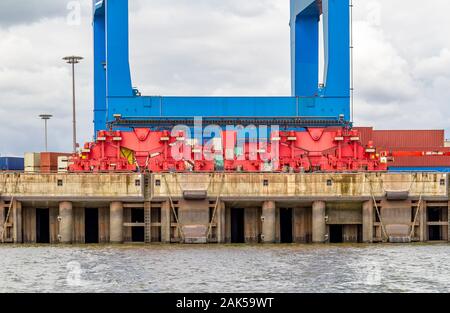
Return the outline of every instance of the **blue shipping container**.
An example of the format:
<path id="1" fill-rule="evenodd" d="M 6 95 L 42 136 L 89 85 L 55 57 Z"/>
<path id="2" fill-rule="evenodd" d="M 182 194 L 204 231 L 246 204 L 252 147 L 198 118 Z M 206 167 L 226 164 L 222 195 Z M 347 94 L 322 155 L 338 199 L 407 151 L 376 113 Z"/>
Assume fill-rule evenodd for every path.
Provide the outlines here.
<path id="1" fill-rule="evenodd" d="M 390 167 L 389 170 L 391 172 L 437 172 L 450 173 L 450 167 Z"/>
<path id="2" fill-rule="evenodd" d="M 24 169 L 24 158 L 10 157 L 0 157 L 0 170 L 3 171 L 23 171 Z"/>

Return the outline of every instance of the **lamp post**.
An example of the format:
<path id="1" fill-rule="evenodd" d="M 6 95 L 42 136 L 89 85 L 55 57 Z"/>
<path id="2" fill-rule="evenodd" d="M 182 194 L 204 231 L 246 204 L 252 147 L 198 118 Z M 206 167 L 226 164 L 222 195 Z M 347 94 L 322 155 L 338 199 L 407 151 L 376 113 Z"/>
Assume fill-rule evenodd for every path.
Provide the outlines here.
<path id="1" fill-rule="evenodd" d="M 72 65 L 72 83 L 73 101 L 72 106 L 73 104 L 73 151 L 75 154 L 77 149 L 76 130 L 76 109 L 75 82 L 75 64 L 79 64 L 82 59 L 83 61 L 83 57 L 75 56 L 68 56 L 63 58 L 63 60 L 67 63 Z"/>
<path id="2" fill-rule="evenodd" d="M 43 120 L 44 120 L 45 130 L 45 152 L 48 152 L 48 145 L 47 128 L 47 124 L 48 120 L 50 120 L 53 116 L 49 114 L 42 114 L 38 116 Z"/>

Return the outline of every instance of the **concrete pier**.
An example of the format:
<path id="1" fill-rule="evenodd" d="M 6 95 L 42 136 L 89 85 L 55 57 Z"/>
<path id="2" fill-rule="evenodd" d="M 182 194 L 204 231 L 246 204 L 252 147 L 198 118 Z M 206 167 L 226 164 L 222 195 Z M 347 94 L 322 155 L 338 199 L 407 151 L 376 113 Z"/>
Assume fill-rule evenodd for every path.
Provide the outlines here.
<path id="1" fill-rule="evenodd" d="M 65 244 L 69 244 L 73 242 L 73 231 L 74 227 L 73 220 L 73 206 L 72 202 L 61 202 L 59 206 L 59 215 L 58 219 L 59 221 L 59 241 Z"/>
<path id="2" fill-rule="evenodd" d="M 263 243 L 275 243 L 276 237 L 275 239 L 276 229 L 276 205 L 274 201 L 264 201 L 262 208 L 262 234 L 261 238 Z"/>
<path id="3" fill-rule="evenodd" d="M 316 174 L 274 173 L 215 173 L 137 174 L 133 173 L 111 174 L 50 174 L 0 173 L 0 229 L 5 228 L 3 243 L 123 243 L 246 243 L 322 243 L 329 242 L 336 243 L 379 242 L 389 240 L 393 242 L 428 241 L 449 241 L 449 174 L 435 173 L 320 173 Z M 390 198 L 387 190 L 391 193 L 400 192 L 405 195 L 402 200 Z M 375 213 L 375 202 L 379 210 L 381 218 Z"/>
<path id="4" fill-rule="evenodd" d="M 372 200 L 369 200 L 364 202 L 362 208 L 362 233 L 363 231 L 362 237 L 362 241 L 365 243 L 372 243 L 373 241 L 373 231 L 374 225 L 373 227 L 374 221 L 374 205 Z"/>
<path id="5" fill-rule="evenodd" d="M 110 242 L 113 243 L 123 243 L 124 239 L 123 225 L 124 223 L 124 214 L 123 203 L 121 202 L 115 201 L 117 202 L 112 202 L 110 205 Z"/>
<path id="6" fill-rule="evenodd" d="M 326 203 L 323 201 L 315 201 L 312 205 L 312 239 L 313 243 L 324 243 L 326 240 L 326 222 L 325 218 L 326 210 Z"/>

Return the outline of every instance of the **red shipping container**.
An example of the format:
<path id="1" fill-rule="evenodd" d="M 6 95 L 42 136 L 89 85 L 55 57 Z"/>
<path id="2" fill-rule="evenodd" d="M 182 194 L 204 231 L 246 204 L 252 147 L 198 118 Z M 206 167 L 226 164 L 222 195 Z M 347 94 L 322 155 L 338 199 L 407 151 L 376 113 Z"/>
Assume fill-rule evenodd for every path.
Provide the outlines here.
<path id="1" fill-rule="evenodd" d="M 46 173 L 53 172 L 57 172 L 58 168 L 58 157 L 63 156 L 71 156 L 71 154 L 69 153 L 46 152 L 45 152 L 41 152 L 41 172 Z"/>
<path id="2" fill-rule="evenodd" d="M 398 156 L 394 157 L 394 161 L 388 166 L 395 167 L 450 167 L 450 156 Z M 418 152 L 450 152 L 450 148 L 436 147 L 408 147 L 396 148 L 395 147 L 388 149 L 382 148 L 378 151 L 382 151 L 384 150 L 392 152 L 399 151 L 403 151 L 407 152 L 411 151 Z"/>
<path id="3" fill-rule="evenodd" d="M 396 147 L 420 147 L 424 148 L 429 147 L 444 147 L 444 130 L 373 130 L 373 140 L 376 146 L 393 148 Z"/>
<path id="4" fill-rule="evenodd" d="M 391 148 L 398 147 L 419 147 L 423 148 L 428 147 L 444 147 L 445 134 L 445 130 L 375 130 L 371 127 L 355 127 L 359 132 L 360 130 L 361 142 L 365 145 L 370 140 L 374 141 L 375 145 L 379 147 L 387 147 Z"/>
<path id="5" fill-rule="evenodd" d="M 41 173 L 56 173 L 58 169 L 56 168 L 58 167 L 54 167 L 44 166 L 46 167 L 41 167 L 40 170 Z"/>
<path id="6" fill-rule="evenodd" d="M 368 141 L 372 140 L 379 151 L 386 151 L 390 152 L 397 151 L 436 151 L 449 152 L 450 148 L 444 148 L 445 133 L 444 130 L 374 130 L 370 127 L 354 127 L 360 131 L 361 142 L 366 145 Z M 404 157 L 395 157 L 394 162 L 390 163 L 390 167 L 450 167 L 450 157 L 440 156 L 424 156 L 416 157 L 406 156 Z"/>
<path id="7" fill-rule="evenodd" d="M 450 157 L 446 156 L 425 156 L 421 157 L 396 157 L 394 161 L 388 165 L 391 167 L 450 167 Z"/>
<path id="8" fill-rule="evenodd" d="M 450 148 L 448 147 L 392 147 L 388 148 L 384 147 L 379 147 L 380 152 L 381 151 L 389 151 L 396 152 L 394 151 L 414 152 L 450 152 Z"/>
<path id="9" fill-rule="evenodd" d="M 354 129 L 358 130 L 360 134 L 361 143 L 365 146 L 367 145 L 369 141 L 373 141 L 373 128 L 371 127 L 355 127 Z"/>

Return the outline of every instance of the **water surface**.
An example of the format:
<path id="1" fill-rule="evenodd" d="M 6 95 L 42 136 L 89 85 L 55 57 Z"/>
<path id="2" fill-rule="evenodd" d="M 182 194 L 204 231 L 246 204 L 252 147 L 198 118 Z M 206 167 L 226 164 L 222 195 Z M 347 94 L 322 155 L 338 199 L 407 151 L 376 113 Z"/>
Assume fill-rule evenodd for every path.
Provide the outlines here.
<path id="1" fill-rule="evenodd" d="M 0 292 L 226 292 L 431 292 L 450 292 L 450 244 L 410 244 L 406 245 L 334 245 L 328 246 L 306 245 L 290 245 L 250 246 L 246 245 L 204 246 L 158 245 L 142 246 L 0 246 Z"/>

